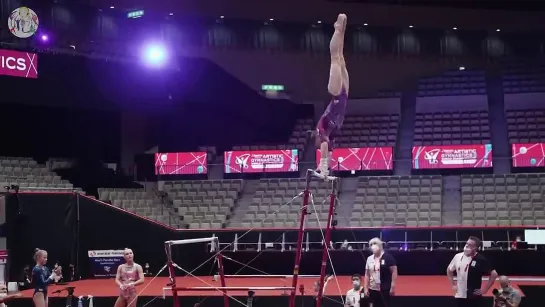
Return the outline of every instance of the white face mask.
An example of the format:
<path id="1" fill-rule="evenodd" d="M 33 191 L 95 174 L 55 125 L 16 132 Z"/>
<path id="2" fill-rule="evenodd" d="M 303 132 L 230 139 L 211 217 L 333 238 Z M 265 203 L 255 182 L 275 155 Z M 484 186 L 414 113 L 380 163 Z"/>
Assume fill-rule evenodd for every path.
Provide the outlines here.
<path id="1" fill-rule="evenodd" d="M 465 248 L 464 246 L 464 254 L 467 256 L 471 255 L 473 251 L 472 249 L 466 246 Z"/>
<path id="2" fill-rule="evenodd" d="M 358 280 L 354 280 L 353 283 L 353 287 L 355 288 L 359 288 L 361 284 L 362 283 Z"/>
<path id="3" fill-rule="evenodd" d="M 372 244 L 370 248 L 373 253 L 378 253 L 380 251 L 380 247 L 376 244 Z"/>

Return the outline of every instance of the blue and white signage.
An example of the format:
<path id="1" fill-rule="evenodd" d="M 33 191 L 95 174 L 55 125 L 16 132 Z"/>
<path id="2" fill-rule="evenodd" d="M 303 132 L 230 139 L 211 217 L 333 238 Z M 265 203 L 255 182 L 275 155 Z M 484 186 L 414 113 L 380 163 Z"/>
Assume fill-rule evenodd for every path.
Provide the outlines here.
<path id="1" fill-rule="evenodd" d="M 120 264 L 124 263 L 124 250 L 92 250 L 88 251 L 88 255 L 90 262 L 91 266 L 91 270 L 95 277 L 115 277 L 116 275 L 117 269 Z"/>

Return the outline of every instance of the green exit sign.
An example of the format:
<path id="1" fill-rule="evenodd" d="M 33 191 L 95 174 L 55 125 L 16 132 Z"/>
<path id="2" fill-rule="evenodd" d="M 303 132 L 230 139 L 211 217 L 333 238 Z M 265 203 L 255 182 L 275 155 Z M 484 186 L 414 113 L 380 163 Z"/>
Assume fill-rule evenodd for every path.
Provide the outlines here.
<path id="1" fill-rule="evenodd" d="M 284 86 L 282 85 L 262 85 L 262 90 L 265 91 L 284 91 Z"/>
<path id="2" fill-rule="evenodd" d="M 129 18 L 139 18 L 143 16 L 144 14 L 144 10 L 140 10 L 138 11 L 133 11 L 128 13 L 127 16 Z"/>

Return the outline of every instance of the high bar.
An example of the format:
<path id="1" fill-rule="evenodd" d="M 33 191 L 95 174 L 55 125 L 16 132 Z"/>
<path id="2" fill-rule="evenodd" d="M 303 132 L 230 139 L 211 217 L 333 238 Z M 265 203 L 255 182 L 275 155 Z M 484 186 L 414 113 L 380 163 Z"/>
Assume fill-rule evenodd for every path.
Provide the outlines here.
<path id="1" fill-rule="evenodd" d="M 294 276 L 292 275 L 224 275 L 225 278 L 236 278 L 240 279 L 247 278 L 291 278 Z M 300 279 L 301 278 L 318 278 L 321 276 L 319 275 L 298 275 Z M 214 280 L 219 280 L 217 279 L 221 276 L 218 275 L 214 275 Z"/>
<path id="2" fill-rule="evenodd" d="M 236 291 L 257 290 L 292 290 L 295 288 L 291 287 L 177 287 L 172 289 L 172 291 L 214 291 L 218 290 L 222 291 Z"/>
<path id="3" fill-rule="evenodd" d="M 166 241 L 165 243 L 172 245 L 190 244 L 195 243 L 211 242 L 218 241 L 218 237 L 211 237 L 207 238 L 202 238 L 190 239 L 176 240 Z"/>
<path id="4" fill-rule="evenodd" d="M 319 173 L 318 174 L 315 170 L 309 169 L 306 171 L 311 174 L 311 176 L 319 178 L 325 180 L 330 181 L 334 181 L 338 178 L 337 177 L 331 176 L 324 176 Z"/>

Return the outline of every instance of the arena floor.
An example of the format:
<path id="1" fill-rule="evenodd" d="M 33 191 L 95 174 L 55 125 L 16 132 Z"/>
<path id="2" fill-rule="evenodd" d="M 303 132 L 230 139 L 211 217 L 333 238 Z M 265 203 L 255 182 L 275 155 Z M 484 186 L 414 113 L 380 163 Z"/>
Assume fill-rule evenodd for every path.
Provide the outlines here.
<path id="1" fill-rule="evenodd" d="M 447 280 L 446 276 L 400 276 L 397 283 L 396 296 L 452 296 L 452 291 Z M 118 295 L 119 291 L 113 279 L 92 279 L 73 282 L 68 285 L 75 287 L 75 296 L 88 295 L 95 297 L 114 297 Z M 228 287 L 289 287 L 291 283 L 291 278 L 284 279 L 278 278 L 233 278 L 226 281 Z M 144 285 L 138 288 L 141 292 L 140 296 L 163 296 L 163 289 L 169 280 L 165 276 L 154 279 L 149 277 Z M 201 276 L 199 277 L 177 277 L 177 284 L 181 287 L 187 287 L 220 286 L 219 281 L 214 281 L 212 276 Z M 344 295 L 351 286 L 350 276 L 338 276 L 339 287 L 334 279 L 328 283 L 325 295 L 330 296 Z M 518 288 L 523 285 L 532 286 L 545 286 L 545 277 L 511 277 L 513 287 Z M 307 296 L 313 296 L 315 278 L 299 278 L 299 284 L 305 287 Z M 180 296 L 222 296 L 219 291 L 204 292 L 200 291 L 186 291 Z M 283 296 L 283 290 L 257 290 L 255 296 Z M 65 296 L 65 293 L 53 294 L 56 290 L 62 289 L 67 286 L 55 286 L 49 288 L 50 297 Z M 246 296 L 247 291 L 228 291 L 231 296 Z M 33 294 L 33 290 L 22 291 L 23 298 L 30 298 Z M 167 291 L 165 296 L 172 296 L 171 292 Z"/>

